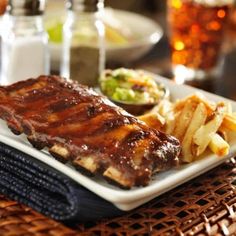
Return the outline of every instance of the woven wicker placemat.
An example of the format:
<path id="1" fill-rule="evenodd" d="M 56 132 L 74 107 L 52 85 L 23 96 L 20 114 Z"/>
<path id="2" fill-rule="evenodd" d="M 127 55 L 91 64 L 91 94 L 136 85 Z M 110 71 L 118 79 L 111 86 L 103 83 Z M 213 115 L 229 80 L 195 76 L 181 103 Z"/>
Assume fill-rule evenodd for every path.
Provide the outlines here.
<path id="1" fill-rule="evenodd" d="M 29 208 L 18 203 L 7 199 L 3 196 L 0 196 L 0 236 L 6 236 L 15 235 L 20 236 L 43 235 L 56 236 L 93 235 L 110 236 L 117 235 L 121 236 L 126 235 L 130 236 L 139 235 L 230 235 L 236 235 L 236 159 L 230 159 L 232 160 L 183 185 L 155 199 L 141 207 L 129 213 L 122 217 L 96 222 L 92 222 L 77 225 L 72 228 L 67 227 L 60 223 L 54 221 L 43 216 Z"/>

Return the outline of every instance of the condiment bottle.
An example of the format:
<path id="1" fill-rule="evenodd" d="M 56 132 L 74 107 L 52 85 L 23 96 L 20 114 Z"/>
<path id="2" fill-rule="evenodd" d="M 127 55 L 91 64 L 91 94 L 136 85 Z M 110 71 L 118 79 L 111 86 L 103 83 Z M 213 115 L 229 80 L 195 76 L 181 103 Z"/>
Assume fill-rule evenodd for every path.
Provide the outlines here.
<path id="1" fill-rule="evenodd" d="M 105 66 L 104 30 L 104 26 L 101 17 L 103 13 L 104 4 L 103 0 L 67 0 L 67 7 L 68 13 L 66 21 L 63 28 L 63 50 L 62 57 L 61 74 L 63 77 L 78 81 L 79 83 L 90 86 L 96 86 L 98 83 L 98 79 Z"/>
<path id="2" fill-rule="evenodd" d="M 9 84 L 32 77 L 36 77 L 42 74 L 49 74 L 49 61 L 48 38 L 47 34 L 44 29 L 42 16 L 45 8 L 45 0 L 9 0 L 9 3 L 7 13 L 8 17 L 4 21 L 4 29 L 2 33 L 1 76 L 0 84 Z"/>
<path id="3" fill-rule="evenodd" d="M 1 44 L 1 38 L 2 32 L 4 29 L 3 20 L 4 22 L 3 16 L 6 10 L 8 0 L 0 0 L 0 46 Z"/>

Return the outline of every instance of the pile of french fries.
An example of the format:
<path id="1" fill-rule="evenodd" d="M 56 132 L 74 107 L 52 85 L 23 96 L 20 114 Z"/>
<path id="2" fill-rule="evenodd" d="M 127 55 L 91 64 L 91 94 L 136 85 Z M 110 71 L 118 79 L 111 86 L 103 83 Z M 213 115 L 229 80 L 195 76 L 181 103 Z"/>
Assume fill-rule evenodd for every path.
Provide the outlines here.
<path id="1" fill-rule="evenodd" d="M 179 100 L 173 103 L 168 100 L 164 100 L 148 113 L 138 117 L 138 118 L 147 123 L 150 127 L 163 131 L 168 134 L 170 134 L 178 138 L 181 143 L 182 149 L 182 153 L 181 157 L 183 162 L 191 162 L 195 160 L 209 148 L 214 153 L 219 156 L 227 155 L 229 151 L 228 134 L 231 131 L 236 131 L 236 114 L 232 112 L 232 107 L 230 103 L 221 102 L 217 103 L 208 101 L 202 94 L 194 94 L 181 100 Z"/>

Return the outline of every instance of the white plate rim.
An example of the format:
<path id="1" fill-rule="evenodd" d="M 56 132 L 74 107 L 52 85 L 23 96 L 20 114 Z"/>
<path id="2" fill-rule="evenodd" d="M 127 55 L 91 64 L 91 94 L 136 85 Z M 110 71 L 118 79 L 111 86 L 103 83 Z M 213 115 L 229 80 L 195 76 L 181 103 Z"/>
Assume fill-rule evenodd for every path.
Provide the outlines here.
<path id="1" fill-rule="evenodd" d="M 236 143 L 231 147 L 229 155 L 222 157 L 217 157 L 213 154 L 199 161 L 194 162 L 185 166 L 185 169 L 175 170 L 171 170 L 172 174 L 164 179 L 158 181 L 154 183 L 151 182 L 149 186 L 136 188 L 129 190 L 124 190 L 105 184 L 106 185 L 101 184 L 93 179 L 83 175 L 70 167 L 63 164 L 41 151 L 39 151 L 22 141 L 22 139 L 14 135 L 4 127 L 2 120 L 0 124 L 1 129 L 0 134 L 0 141 L 24 152 L 60 171 L 80 184 L 101 197 L 112 203 L 122 210 L 130 210 L 152 199 L 189 180 L 194 178 L 203 173 L 219 165 L 236 154 Z M 170 81 L 162 77 L 155 75 L 157 80 L 167 85 L 170 88 L 171 94 L 176 86 L 185 90 L 188 90 L 189 93 L 199 91 L 214 100 L 220 101 L 230 101 L 236 110 L 236 102 L 207 92 L 184 85 L 177 85 Z M 155 175 L 154 179 L 156 179 L 164 173 L 168 173 L 168 171 Z"/>

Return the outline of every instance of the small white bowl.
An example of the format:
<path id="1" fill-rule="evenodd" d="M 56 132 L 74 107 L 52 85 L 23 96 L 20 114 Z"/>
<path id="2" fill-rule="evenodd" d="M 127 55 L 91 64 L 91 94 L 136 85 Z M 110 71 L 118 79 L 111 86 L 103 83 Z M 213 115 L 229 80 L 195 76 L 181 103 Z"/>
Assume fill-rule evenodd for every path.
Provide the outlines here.
<path id="1" fill-rule="evenodd" d="M 129 29 L 131 33 L 134 37 L 131 42 L 124 45 L 107 45 L 106 50 L 106 60 L 109 62 L 119 62 L 117 63 L 126 62 L 130 62 L 135 60 L 139 58 L 145 54 L 159 41 L 163 34 L 162 28 L 154 21 L 148 18 L 138 14 L 126 11 L 107 8 L 105 10 L 105 14 L 113 14 L 116 19 L 125 25 Z M 61 44 L 51 43 L 50 42 L 51 64 L 51 69 L 56 71 L 59 70 L 60 65 L 61 51 Z M 56 14 L 54 12 L 51 17 L 55 17 L 55 15 L 65 18 L 61 13 Z M 50 19 L 50 13 L 45 17 Z"/>
<path id="2" fill-rule="evenodd" d="M 118 10 L 114 10 L 114 15 L 119 21 L 125 23 L 126 27 L 130 29 L 132 33 L 136 37 L 130 43 L 122 46 L 118 45 L 116 46 L 108 47 L 106 52 L 107 60 L 110 61 L 124 62 L 129 62 L 139 58 L 150 50 L 153 46 L 155 44 L 160 40 L 163 34 L 163 31 L 159 25 L 154 21 L 144 16 L 134 13 L 126 11 Z M 110 12 L 110 9 L 106 10 Z"/>

